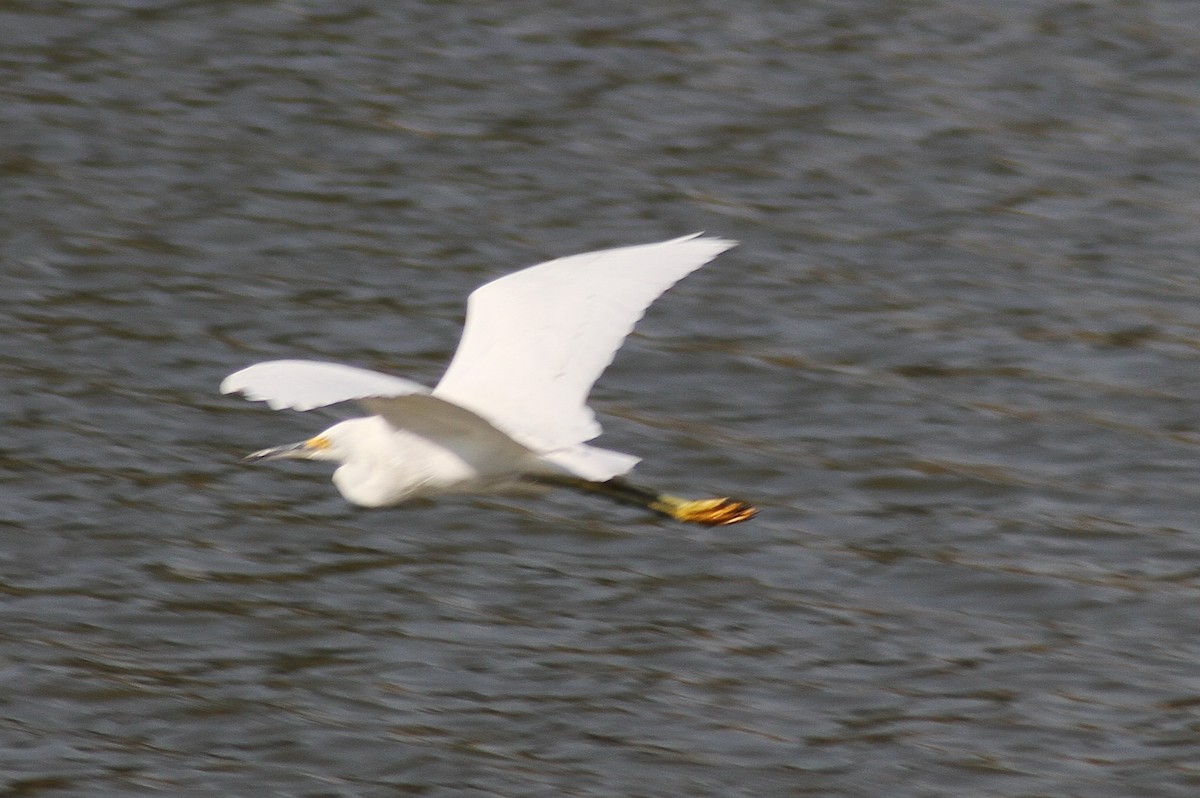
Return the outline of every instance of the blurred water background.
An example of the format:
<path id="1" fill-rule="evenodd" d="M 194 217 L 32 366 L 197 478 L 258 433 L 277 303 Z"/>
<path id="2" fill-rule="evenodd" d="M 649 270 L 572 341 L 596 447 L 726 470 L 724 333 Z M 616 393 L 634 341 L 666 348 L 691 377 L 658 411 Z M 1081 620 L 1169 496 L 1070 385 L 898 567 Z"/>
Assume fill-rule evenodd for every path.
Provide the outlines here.
<path id="1" fill-rule="evenodd" d="M 582 2 L 9 0 L 0 7 L 0 734 L 0 796 L 356 796 L 1195 796 L 1200 784 L 1200 18 L 1186 0 L 889 0 Z M 377 512 L 347 507 L 318 465 L 244 466 L 244 452 L 305 437 L 338 414 L 285 414 L 216 394 L 222 375 L 276 356 L 338 360 L 435 382 L 456 344 L 466 293 L 484 280 L 553 256 L 704 231 L 743 242 L 658 303 L 593 394 L 611 447 L 644 455 L 641 481 L 683 493 L 733 493 L 761 504 L 759 520 L 721 530 L 687 528 L 583 497 L 451 500 Z"/>

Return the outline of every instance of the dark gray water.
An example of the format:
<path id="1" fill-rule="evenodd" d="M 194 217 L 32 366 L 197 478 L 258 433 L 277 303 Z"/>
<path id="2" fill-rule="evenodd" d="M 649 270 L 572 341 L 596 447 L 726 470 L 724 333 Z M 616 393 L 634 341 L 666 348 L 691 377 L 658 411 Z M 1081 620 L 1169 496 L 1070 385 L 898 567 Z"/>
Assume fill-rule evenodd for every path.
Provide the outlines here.
<path id="1" fill-rule="evenodd" d="M 443 796 L 1195 796 L 1200 783 L 1200 23 L 1190 0 L 719 2 L 286 2 L 12 0 L 0 7 L 0 376 L 5 394 L 0 475 L 0 795 Z M 595 391 L 608 446 L 644 455 L 641 480 L 676 491 L 752 497 L 764 510 L 755 522 L 721 530 L 685 528 L 578 496 L 443 501 L 372 513 L 347 507 L 318 466 L 245 467 L 239 454 L 313 433 L 336 415 L 274 413 L 215 392 L 224 374 L 261 358 L 304 357 L 344 361 L 434 382 L 455 346 L 465 294 L 484 280 L 555 255 L 668 238 L 699 229 L 744 242 L 658 303 Z"/>

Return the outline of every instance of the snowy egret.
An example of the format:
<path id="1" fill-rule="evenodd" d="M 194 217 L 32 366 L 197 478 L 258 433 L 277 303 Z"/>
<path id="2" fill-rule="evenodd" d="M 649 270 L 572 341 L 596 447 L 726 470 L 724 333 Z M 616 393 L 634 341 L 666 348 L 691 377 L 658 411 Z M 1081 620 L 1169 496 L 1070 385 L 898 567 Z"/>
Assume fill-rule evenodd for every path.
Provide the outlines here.
<path id="1" fill-rule="evenodd" d="M 640 458 L 585 444 L 602 431 L 586 401 L 589 391 L 649 305 L 668 288 L 737 243 L 697 234 L 664 242 L 580 254 L 532 266 L 483 285 L 470 294 L 463 336 L 447 370 L 434 390 L 405 379 L 334 363 L 288 360 L 262 362 L 231 374 L 220 384 L 222 393 L 241 393 L 249 400 L 266 402 L 272 409 L 307 410 L 353 400 L 372 415 L 344 421 L 300 443 L 261 450 L 248 456 L 247 460 L 304 459 L 339 463 L 332 480 L 348 502 L 367 507 L 390 506 L 411 498 L 443 494 L 514 492 L 540 486 L 565 486 L 643 507 L 678 520 L 711 525 L 733 524 L 754 516 L 757 510 L 743 502 L 725 498 L 688 500 L 639 487 L 621 479 Z"/>

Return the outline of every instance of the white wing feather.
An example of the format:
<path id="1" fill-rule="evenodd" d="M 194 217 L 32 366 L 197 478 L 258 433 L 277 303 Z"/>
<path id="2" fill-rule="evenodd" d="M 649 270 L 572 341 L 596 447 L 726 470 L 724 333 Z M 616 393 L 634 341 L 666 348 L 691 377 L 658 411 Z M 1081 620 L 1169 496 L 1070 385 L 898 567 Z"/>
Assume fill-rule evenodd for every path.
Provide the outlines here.
<path id="1" fill-rule="evenodd" d="M 519 271 L 481 286 L 470 295 L 464 332 L 456 354 L 433 395 L 472 410 L 523 444 L 539 452 L 564 449 L 594 438 L 601 430 L 585 400 L 591 388 L 650 304 L 663 292 L 737 242 L 695 235 L 665 242 L 587 253 L 554 260 Z"/>
<path id="2" fill-rule="evenodd" d="M 264 401 L 273 409 L 289 409 L 305 411 L 337 403 L 373 397 L 389 397 L 431 393 L 430 389 L 413 381 L 340 364 L 299 360 L 278 360 L 259 363 L 231 374 L 222 381 L 220 391 L 225 394 L 240 393 L 251 401 Z"/>
<path id="3" fill-rule="evenodd" d="M 265 401 L 273 409 L 290 409 L 303 411 L 354 400 L 369 412 L 383 417 L 395 428 L 408 431 L 468 456 L 470 452 L 492 452 L 514 460 L 524 457 L 529 451 L 470 410 L 432 396 L 429 388 L 409 380 L 353 367 L 317 361 L 281 360 L 254 364 L 227 377 L 220 386 L 222 393 L 240 393 L 251 401 Z"/>
<path id="4" fill-rule="evenodd" d="M 264 401 L 273 409 L 307 410 L 352 400 L 396 426 L 434 440 L 493 448 L 515 458 L 527 447 L 542 454 L 544 460 L 586 478 L 602 480 L 627 472 L 639 461 L 634 456 L 583 445 L 601 430 L 586 402 L 589 391 L 649 305 L 669 287 L 737 242 L 696 235 L 665 242 L 575 255 L 534 266 L 486 284 L 471 294 L 463 337 L 445 376 L 433 391 L 414 381 L 335 363 L 295 360 L 261 362 L 229 375 L 220 385 L 222 393 L 241 393 L 251 401 Z"/>

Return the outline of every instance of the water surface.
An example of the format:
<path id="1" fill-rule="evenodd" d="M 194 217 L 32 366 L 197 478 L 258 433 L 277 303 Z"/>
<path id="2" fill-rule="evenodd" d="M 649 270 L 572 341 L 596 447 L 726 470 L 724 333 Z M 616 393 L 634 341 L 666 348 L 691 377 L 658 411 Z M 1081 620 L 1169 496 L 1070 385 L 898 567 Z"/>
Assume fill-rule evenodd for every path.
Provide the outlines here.
<path id="1" fill-rule="evenodd" d="M 1200 29 L 1182 0 L 1095 2 L 606 3 L 16 2 L 0 9 L 0 372 L 6 396 L 0 462 L 0 778 L 8 795 L 382 795 L 661 796 L 1193 795 L 1200 784 L 1197 487 L 1200 434 L 1200 155 Z M 548 257 L 700 231 L 743 241 L 656 304 L 594 393 L 608 446 L 642 455 L 641 480 L 676 491 L 750 496 L 764 509 L 756 522 L 722 530 L 683 528 L 585 498 L 451 500 L 371 513 L 347 507 L 318 466 L 245 467 L 241 453 L 309 435 L 339 414 L 283 414 L 216 394 L 222 376 L 260 358 L 301 357 L 344 361 L 434 383 L 455 347 L 466 293 L 483 281 Z"/>

